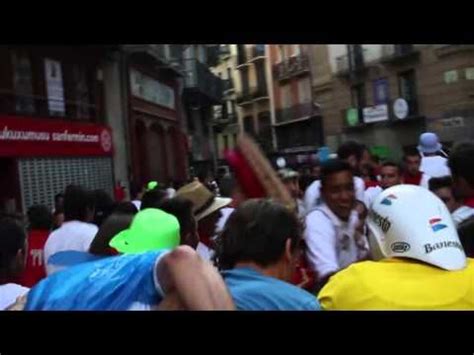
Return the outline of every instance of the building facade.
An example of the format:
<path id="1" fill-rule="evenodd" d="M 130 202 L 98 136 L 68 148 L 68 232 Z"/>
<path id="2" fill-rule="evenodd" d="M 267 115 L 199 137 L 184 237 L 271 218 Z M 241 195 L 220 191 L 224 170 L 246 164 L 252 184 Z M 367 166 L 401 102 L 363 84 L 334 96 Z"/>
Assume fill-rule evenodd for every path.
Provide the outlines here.
<path id="1" fill-rule="evenodd" d="M 455 141 L 473 136 L 473 92 L 474 82 L 472 78 L 474 59 L 473 47 L 466 45 L 403 45 L 395 44 L 373 45 L 316 45 L 311 49 L 313 78 L 312 82 L 314 99 L 320 105 L 327 143 L 334 151 L 342 141 L 353 139 L 364 143 L 372 147 L 373 152 L 383 157 L 399 159 L 403 152 L 403 148 L 416 146 L 420 134 L 428 130 L 437 132 L 445 145 L 449 147 Z"/>
<path id="2" fill-rule="evenodd" d="M 104 112 L 104 64 L 110 49 L 106 46 L 77 46 L 73 52 L 68 47 L 52 46 L 0 46 L 0 172 L 0 211 L 6 213 L 23 213 L 34 204 L 44 204 L 52 207 L 54 195 L 63 191 L 68 184 L 81 184 L 91 189 L 103 189 L 112 194 L 114 185 L 113 166 L 113 156 L 114 152 L 112 131 L 106 123 L 106 116 Z"/>

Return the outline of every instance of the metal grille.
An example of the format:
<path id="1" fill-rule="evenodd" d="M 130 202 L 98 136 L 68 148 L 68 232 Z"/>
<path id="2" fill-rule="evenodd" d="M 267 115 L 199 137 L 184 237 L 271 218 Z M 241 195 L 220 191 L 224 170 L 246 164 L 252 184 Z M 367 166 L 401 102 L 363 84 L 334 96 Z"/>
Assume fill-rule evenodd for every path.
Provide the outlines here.
<path id="1" fill-rule="evenodd" d="M 19 159 L 19 172 L 23 206 L 25 210 L 35 204 L 43 204 L 52 208 L 54 204 L 54 195 L 65 190 L 65 187 L 70 184 L 77 184 L 89 189 L 103 189 L 113 196 L 113 173 L 112 160 L 109 158 L 97 158 L 45 158 Z"/>

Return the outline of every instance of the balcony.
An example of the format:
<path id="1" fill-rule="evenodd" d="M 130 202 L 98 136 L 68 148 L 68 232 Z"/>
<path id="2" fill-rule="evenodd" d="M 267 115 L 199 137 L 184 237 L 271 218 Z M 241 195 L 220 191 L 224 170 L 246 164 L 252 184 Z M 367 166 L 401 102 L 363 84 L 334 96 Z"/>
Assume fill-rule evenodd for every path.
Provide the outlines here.
<path id="1" fill-rule="evenodd" d="M 225 92 L 233 91 L 234 89 L 234 85 L 232 80 L 230 79 L 224 79 L 226 80 L 222 80 L 223 86 L 224 93 Z"/>
<path id="2" fill-rule="evenodd" d="M 181 64 L 182 52 L 182 45 L 160 44 L 147 44 L 145 45 L 126 45 L 122 46 L 123 50 L 131 55 L 133 55 L 135 60 L 143 63 L 157 66 L 157 69 L 173 71 L 176 75 L 183 76 L 183 68 Z"/>
<path id="3" fill-rule="evenodd" d="M 244 106 L 252 104 L 253 100 L 253 98 L 249 91 L 242 91 L 244 92 L 240 92 L 237 94 L 236 101 L 237 105 L 242 106 Z"/>
<path id="4" fill-rule="evenodd" d="M 204 99 L 206 103 L 215 104 L 219 104 L 222 102 L 223 92 L 223 84 L 222 80 L 211 72 L 207 66 L 194 59 L 183 60 L 186 72 L 185 81 L 185 94 L 195 94 Z"/>
<path id="5" fill-rule="evenodd" d="M 256 45 L 251 48 L 251 55 L 250 62 L 253 62 L 259 60 L 265 60 L 265 45 Z"/>
<path id="6" fill-rule="evenodd" d="M 267 88 L 262 86 L 263 87 L 257 87 L 253 93 L 252 94 L 254 101 L 269 99 L 268 92 Z"/>
<path id="7" fill-rule="evenodd" d="M 387 63 L 392 63 L 396 64 L 401 63 L 405 63 L 406 61 L 419 58 L 420 52 L 411 44 L 386 44 L 388 45 L 383 45 L 382 50 L 382 57 L 381 61 Z"/>
<path id="8" fill-rule="evenodd" d="M 283 109 L 277 110 L 275 118 L 277 124 L 287 123 L 311 117 L 317 113 L 313 109 L 313 103 L 305 103 L 303 104 L 295 105 L 291 107 Z"/>
<path id="9" fill-rule="evenodd" d="M 366 70 L 365 59 L 365 54 L 367 53 L 367 49 L 363 48 L 362 51 L 358 52 L 352 56 L 348 54 L 343 55 L 336 58 L 336 64 L 337 74 L 340 76 L 353 76 L 357 74 L 361 73 Z"/>
<path id="10" fill-rule="evenodd" d="M 288 80 L 293 77 L 295 77 L 309 73 L 310 70 L 308 57 L 304 54 L 300 54 L 300 55 L 292 57 L 288 59 L 274 65 L 273 70 L 274 77 L 279 81 L 283 81 Z"/>
<path id="11" fill-rule="evenodd" d="M 435 52 L 438 57 L 439 57 L 465 52 L 470 52 L 474 51 L 474 45 L 470 44 L 461 44 L 457 45 L 453 44 L 445 44 L 443 45 L 435 45 Z"/>

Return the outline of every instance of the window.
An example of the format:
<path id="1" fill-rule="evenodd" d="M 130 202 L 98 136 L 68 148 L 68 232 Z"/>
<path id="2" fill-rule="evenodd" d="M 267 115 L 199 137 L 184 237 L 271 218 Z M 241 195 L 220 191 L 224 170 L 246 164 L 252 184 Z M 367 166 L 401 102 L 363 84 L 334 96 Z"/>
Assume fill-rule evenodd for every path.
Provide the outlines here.
<path id="1" fill-rule="evenodd" d="M 410 70 L 399 74 L 399 96 L 407 100 L 408 101 L 412 101 L 416 99 L 416 91 L 415 72 L 414 70 Z"/>
<path id="2" fill-rule="evenodd" d="M 49 58 L 45 58 L 44 61 L 45 76 L 47 96 L 48 100 L 48 111 L 51 116 L 65 116 L 66 111 L 65 106 L 64 91 L 63 78 L 62 67 L 61 62 Z"/>
<path id="3" fill-rule="evenodd" d="M 244 130 L 246 133 L 252 136 L 255 136 L 255 130 L 252 116 L 245 116 L 243 120 Z"/>
<path id="4" fill-rule="evenodd" d="M 89 87 L 86 68 L 78 65 L 74 65 L 72 73 L 73 79 L 74 100 L 76 108 L 75 117 L 81 119 L 86 119 L 90 118 L 90 108 L 91 108 Z"/>
<path id="5" fill-rule="evenodd" d="M 285 60 L 286 58 L 285 52 L 284 50 L 284 46 L 282 45 L 278 45 L 277 56 L 277 62 L 279 63 Z"/>
<path id="6" fill-rule="evenodd" d="M 360 84 L 352 87 L 351 92 L 351 94 L 352 106 L 356 108 L 364 108 L 366 105 L 365 84 Z"/>
<path id="7" fill-rule="evenodd" d="M 389 100 L 390 96 L 389 95 L 389 84 L 387 78 L 382 78 L 384 79 L 379 79 L 374 81 L 373 83 L 374 93 L 374 105 L 379 105 L 386 104 Z"/>
<path id="8" fill-rule="evenodd" d="M 281 104 L 283 109 L 288 108 L 292 106 L 291 93 L 291 89 L 290 84 L 284 84 L 286 85 L 282 85 L 280 90 L 281 100 Z"/>
<path id="9" fill-rule="evenodd" d="M 260 61 L 255 64 L 256 68 L 257 80 L 257 87 L 259 95 L 267 95 L 266 84 L 266 80 L 264 62 Z"/>
<path id="10" fill-rule="evenodd" d="M 14 90 L 16 99 L 15 106 L 15 112 L 25 114 L 35 114 L 35 104 L 33 96 L 32 75 L 31 61 L 27 52 L 17 50 L 12 53 L 13 79 Z"/>
<path id="11" fill-rule="evenodd" d="M 354 70 L 362 67 L 364 62 L 363 53 L 363 49 L 362 45 L 357 44 L 355 45 L 349 45 L 348 47 L 349 63 L 349 68 L 350 70 Z"/>
<path id="12" fill-rule="evenodd" d="M 261 145 L 263 150 L 268 151 L 272 149 L 272 128 L 270 114 L 269 112 L 265 112 L 259 115 L 259 132 L 258 136 L 260 145 Z"/>
<path id="13" fill-rule="evenodd" d="M 310 80 L 307 76 L 307 78 L 301 79 L 298 82 L 298 88 L 299 102 L 300 104 L 304 104 L 311 103 L 312 99 L 311 94 L 311 85 Z"/>
<path id="14" fill-rule="evenodd" d="M 249 88 L 249 80 L 247 67 L 243 67 L 245 68 L 242 68 L 240 72 L 241 72 L 242 91 L 243 96 L 248 96 L 250 91 Z"/>
<path id="15" fill-rule="evenodd" d="M 301 48 L 299 44 L 296 44 L 292 45 L 292 54 L 293 56 L 297 56 L 301 54 Z"/>
<path id="16" fill-rule="evenodd" d="M 259 56 L 265 56 L 265 45 L 261 44 L 257 44 L 256 43 L 255 48 L 256 57 Z"/>
<path id="17" fill-rule="evenodd" d="M 227 135 L 223 135 L 224 147 L 224 151 L 228 150 L 229 148 L 229 136 Z"/>
<path id="18" fill-rule="evenodd" d="M 238 62 L 239 66 L 240 64 L 244 64 L 247 60 L 246 61 L 245 45 L 243 44 L 238 44 L 237 46 Z"/>

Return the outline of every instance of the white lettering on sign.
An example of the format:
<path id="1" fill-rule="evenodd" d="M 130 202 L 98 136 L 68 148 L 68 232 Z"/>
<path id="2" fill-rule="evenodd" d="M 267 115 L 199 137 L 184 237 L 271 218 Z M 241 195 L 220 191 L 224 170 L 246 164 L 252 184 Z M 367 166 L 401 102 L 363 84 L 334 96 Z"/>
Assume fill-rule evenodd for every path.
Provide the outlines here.
<path id="1" fill-rule="evenodd" d="M 66 130 L 60 133 L 53 133 L 36 131 L 16 130 L 9 130 L 7 125 L 0 132 L 0 140 L 25 141 L 56 141 L 73 142 L 96 143 L 100 142 L 100 138 L 99 134 L 83 134 L 82 132 L 74 133 L 70 133 Z"/>
<path id="2" fill-rule="evenodd" d="M 388 120 L 388 106 L 384 104 L 385 105 L 378 105 L 371 107 L 367 107 L 363 109 L 363 119 L 365 123 L 369 123 L 383 121 Z"/>

